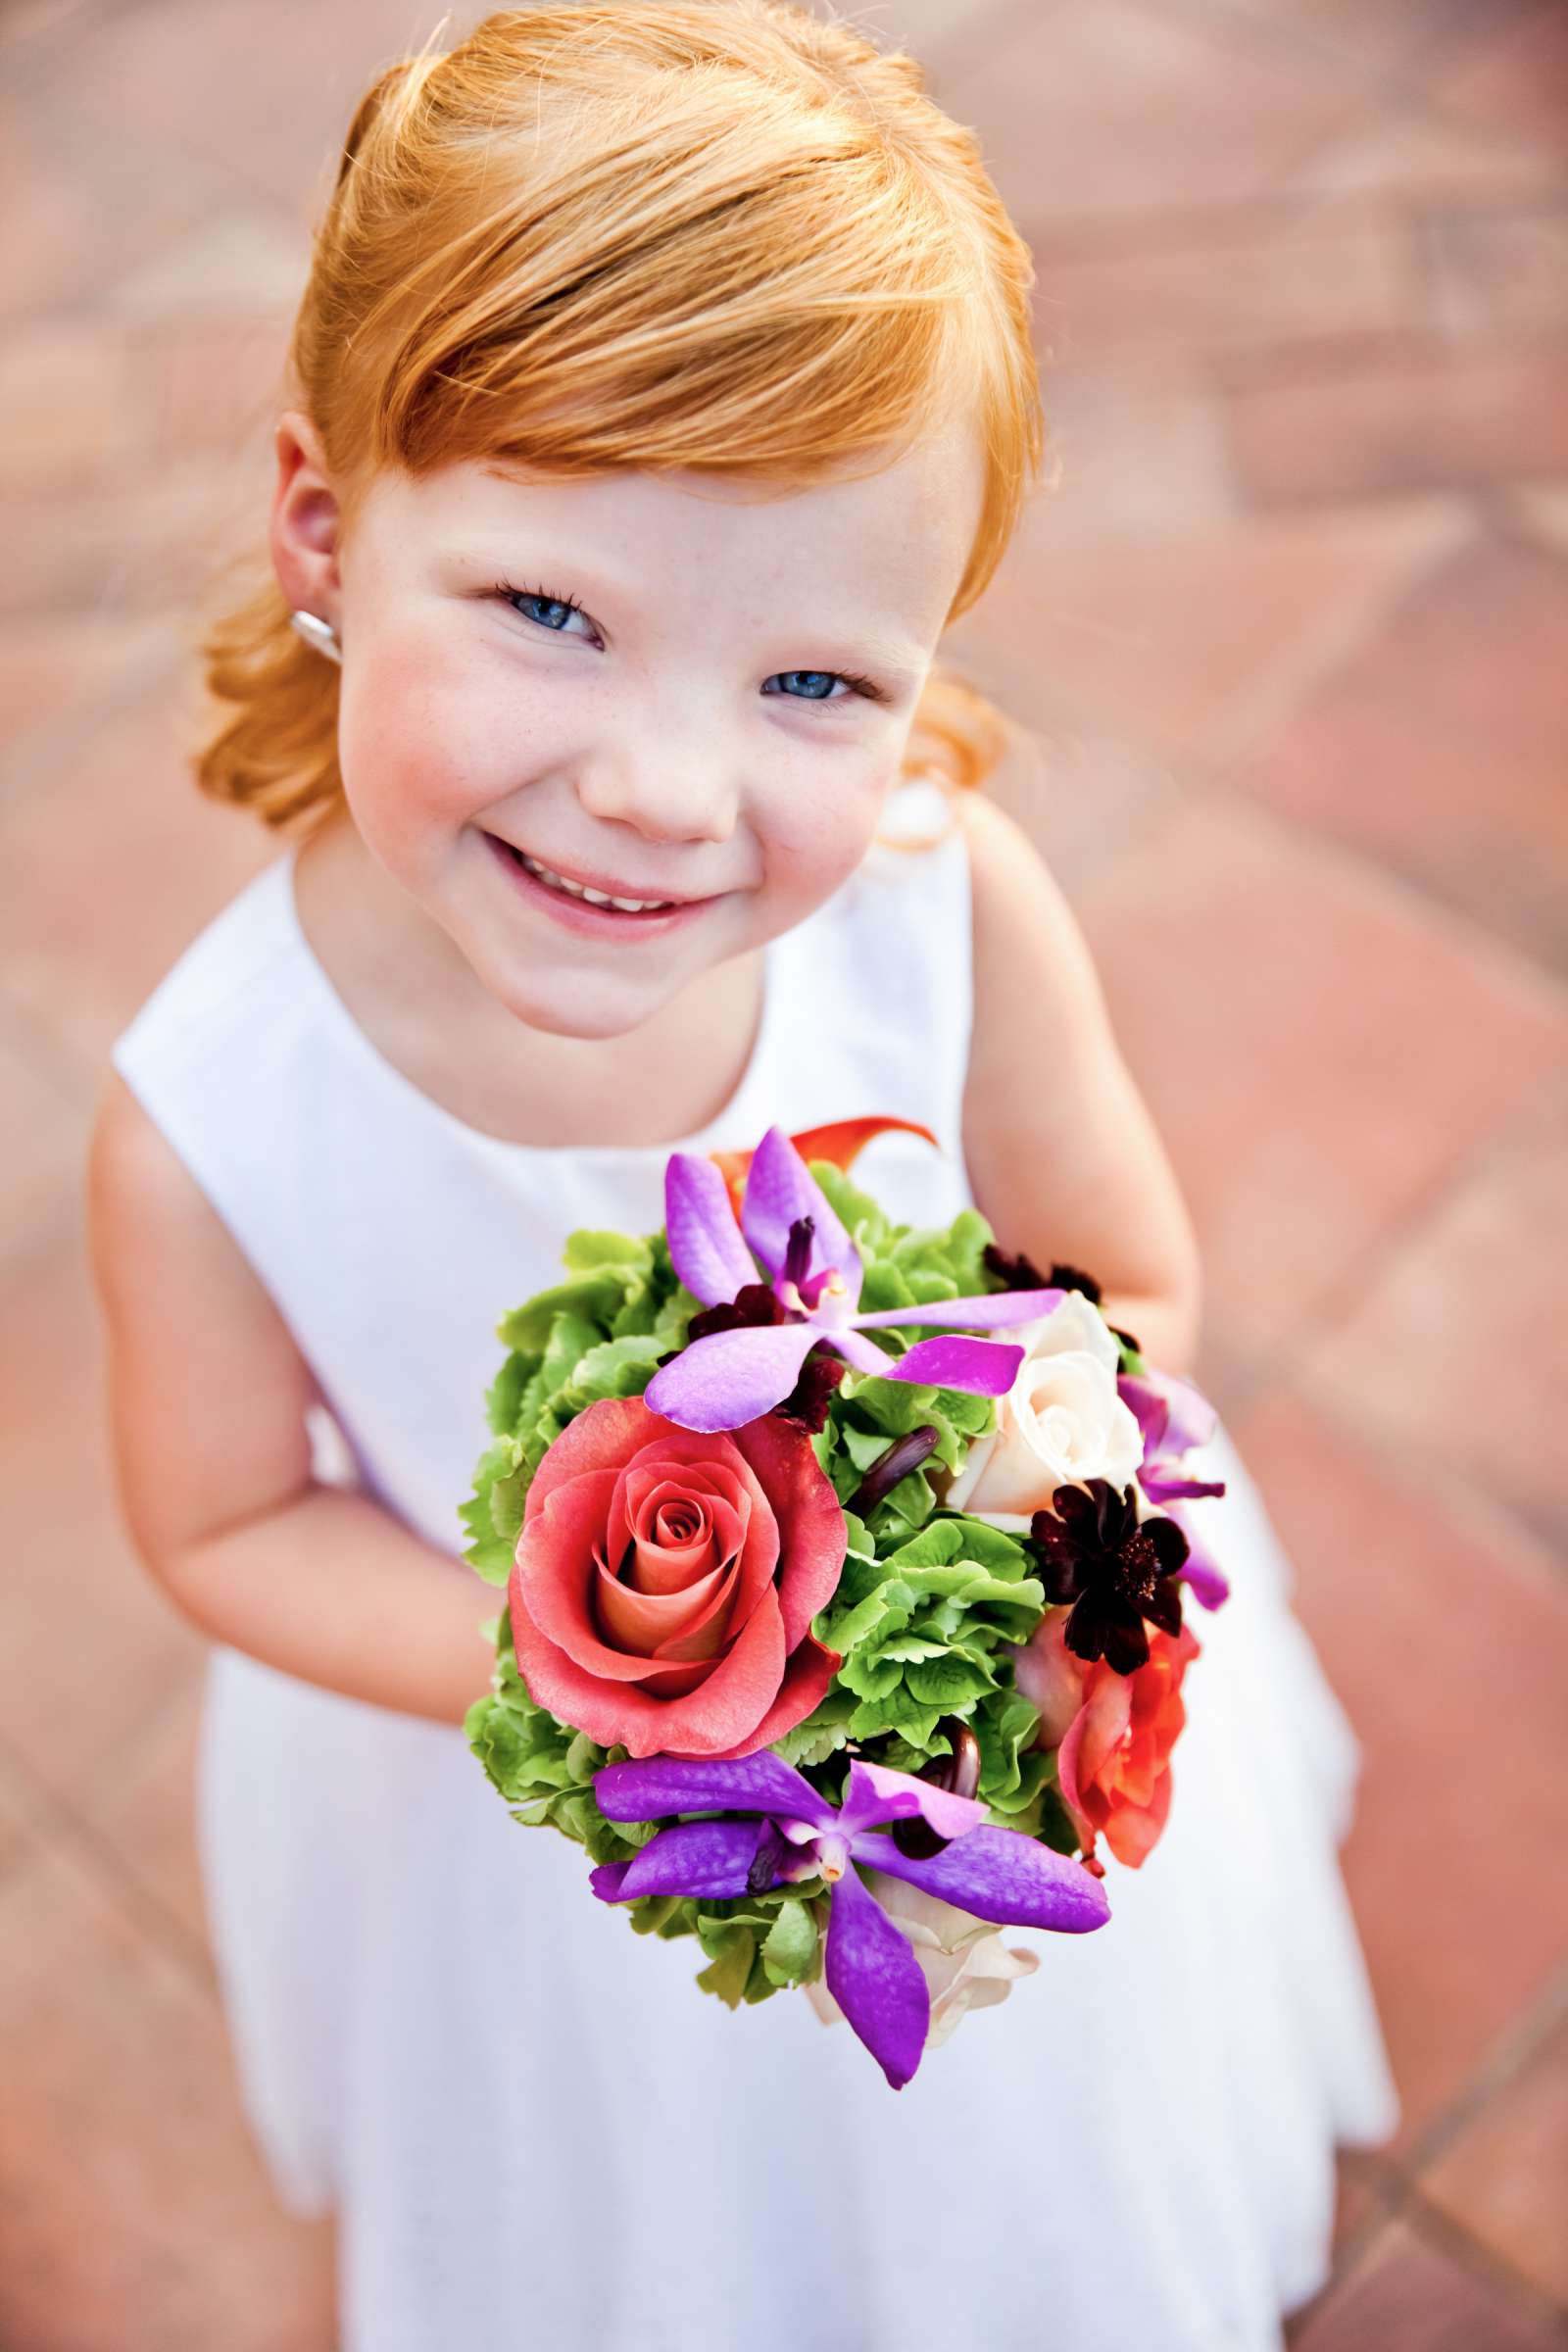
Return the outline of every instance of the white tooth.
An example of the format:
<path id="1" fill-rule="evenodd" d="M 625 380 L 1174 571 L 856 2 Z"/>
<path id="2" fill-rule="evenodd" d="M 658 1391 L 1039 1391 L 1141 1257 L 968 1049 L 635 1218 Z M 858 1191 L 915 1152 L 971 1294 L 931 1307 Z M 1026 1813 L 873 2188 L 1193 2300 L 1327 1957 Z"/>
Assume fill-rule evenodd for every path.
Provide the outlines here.
<path id="1" fill-rule="evenodd" d="M 550 886 L 598 906 L 612 906 L 620 910 L 637 912 L 654 910 L 668 906 L 668 902 L 647 902 L 626 898 L 617 898 L 566 879 L 525 853 L 518 853 L 525 868 Z"/>
<path id="2" fill-rule="evenodd" d="M 540 861 L 523 854 L 522 862 L 529 871 L 552 887 L 578 898 L 593 896 L 586 888 L 558 874 Z"/>

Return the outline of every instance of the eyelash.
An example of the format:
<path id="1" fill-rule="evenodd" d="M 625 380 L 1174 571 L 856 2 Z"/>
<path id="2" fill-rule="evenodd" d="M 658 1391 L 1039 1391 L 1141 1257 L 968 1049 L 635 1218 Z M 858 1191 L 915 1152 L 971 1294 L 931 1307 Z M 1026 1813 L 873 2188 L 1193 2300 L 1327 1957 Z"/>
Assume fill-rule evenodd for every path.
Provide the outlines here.
<path id="1" fill-rule="evenodd" d="M 586 615 L 583 608 L 574 597 L 542 588 L 519 589 L 504 581 L 497 581 L 493 593 L 514 607 L 518 598 L 529 598 L 548 605 L 560 605 L 572 613 Z M 833 671 L 828 674 L 851 689 L 853 693 L 875 702 L 886 701 L 886 695 L 871 680 L 858 673 Z M 783 697 L 816 707 L 843 698 Z M 529 615 L 518 613 L 519 618 L 528 619 Z M 536 622 L 532 625 L 544 628 L 545 624 Z M 546 633 L 564 634 L 564 630 Z M 773 673 L 783 675 L 796 673 Z"/>
<path id="2" fill-rule="evenodd" d="M 519 598 L 529 598 L 548 605 L 559 604 L 574 613 L 584 614 L 584 610 L 574 597 L 561 596 L 554 591 L 538 587 L 528 589 L 515 587 L 504 581 L 495 583 L 495 595 L 514 605 Z M 522 618 L 527 619 L 529 615 L 519 614 Z M 543 623 L 535 623 L 536 626 L 545 627 Z"/>

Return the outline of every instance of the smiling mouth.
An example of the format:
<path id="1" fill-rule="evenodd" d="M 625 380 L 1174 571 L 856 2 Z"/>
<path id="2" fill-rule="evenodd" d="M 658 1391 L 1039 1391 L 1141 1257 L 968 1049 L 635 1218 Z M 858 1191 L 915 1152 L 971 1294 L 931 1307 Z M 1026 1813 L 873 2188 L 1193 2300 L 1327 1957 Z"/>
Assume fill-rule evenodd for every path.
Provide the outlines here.
<path id="1" fill-rule="evenodd" d="M 677 903 L 669 900 L 644 900 L 615 896 L 570 880 L 525 853 L 514 852 L 528 872 L 551 888 L 593 905 L 612 907 L 623 912 L 636 913 L 666 910 Z"/>
<path id="2" fill-rule="evenodd" d="M 711 903 L 708 898 L 680 899 L 657 899 L 611 892 L 562 873 L 499 836 L 492 834 L 486 836 L 494 850 L 520 875 L 563 905 L 575 905 L 606 917 L 652 922 L 683 917 Z"/>
<path id="3" fill-rule="evenodd" d="M 493 841 L 538 881 L 554 891 L 591 905 L 629 913 L 663 912 L 682 903 L 664 899 L 644 899 L 615 895 L 569 878 L 497 836 L 490 836 Z"/>

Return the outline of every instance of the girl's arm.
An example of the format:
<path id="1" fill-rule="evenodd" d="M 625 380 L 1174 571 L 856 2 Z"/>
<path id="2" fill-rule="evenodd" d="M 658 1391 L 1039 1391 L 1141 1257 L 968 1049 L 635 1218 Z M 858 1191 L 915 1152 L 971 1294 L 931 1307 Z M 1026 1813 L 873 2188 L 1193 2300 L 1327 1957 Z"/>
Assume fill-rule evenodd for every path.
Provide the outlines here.
<path id="1" fill-rule="evenodd" d="M 1138 1338 L 1151 1364 L 1172 1373 L 1190 1373 L 1198 1342 L 1201 1274 L 1193 1228 L 1163 1147 L 1116 1047 L 1095 966 L 1065 901 L 1026 835 L 1000 808 L 973 794 L 957 802 L 969 844 L 974 920 L 974 1022 L 963 1116 L 965 1153 L 976 1201 L 1007 1250 L 1026 1252 L 1043 1271 L 1055 1259 L 1085 1269 L 1102 1283 L 1107 1319 Z"/>
<path id="2" fill-rule="evenodd" d="M 318 1397 L 310 1372 L 270 1298 L 193 1178 L 119 1078 L 112 1081 L 95 1131 L 89 1172 L 89 1236 L 108 1337 L 111 1414 L 123 1508 L 139 1555 L 178 1608 L 207 1635 L 297 1677 L 389 1708 L 455 1723 L 488 1687 L 494 1653 L 477 1629 L 498 1606 L 465 1565 L 429 1546 L 370 1499 L 315 1482 L 305 1414 Z"/>

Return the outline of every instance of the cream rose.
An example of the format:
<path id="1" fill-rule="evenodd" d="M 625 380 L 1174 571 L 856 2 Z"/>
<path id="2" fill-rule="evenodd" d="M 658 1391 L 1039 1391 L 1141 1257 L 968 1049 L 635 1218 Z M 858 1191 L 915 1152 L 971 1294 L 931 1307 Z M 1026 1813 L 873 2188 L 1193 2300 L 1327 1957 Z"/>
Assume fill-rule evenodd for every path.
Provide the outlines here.
<path id="1" fill-rule="evenodd" d="M 998 1400 L 998 1429 L 977 1441 L 944 1497 L 947 1507 L 964 1510 L 1009 1532 L 1025 1532 L 1034 1511 L 1050 1507 L 1055 1487 L 1102 1478 L 1122 1491 L 1131 1485 L 1143 1461 L 1143 1437 L 1137 1418 L 1117 1394 L 1118 1343 L 1097 1308 L 1076 1291 L 1050 1314 L 1004 1334 L 1027 1350 L 1011 1390 Z"/>
<path id="2" fill-rule="evenodd" d="M 867 1870 L 861 1874 L 869 1891 L 909 1941 L 926 1981 L 932 2008 L 925 2049 L 940 2047 L 970 2009 L 995 2005 L 1007 1997 L 1012 1982 L 1039 1969 L 1039 1954 L 1025 1947 L 1006 1947 L 997 1928 L 903 1880 L 879 1871 Z M 805 1988 L 817 2015 L 827 2025 L 842 2018 L 843 2010 L 820 1979 Z"/>

